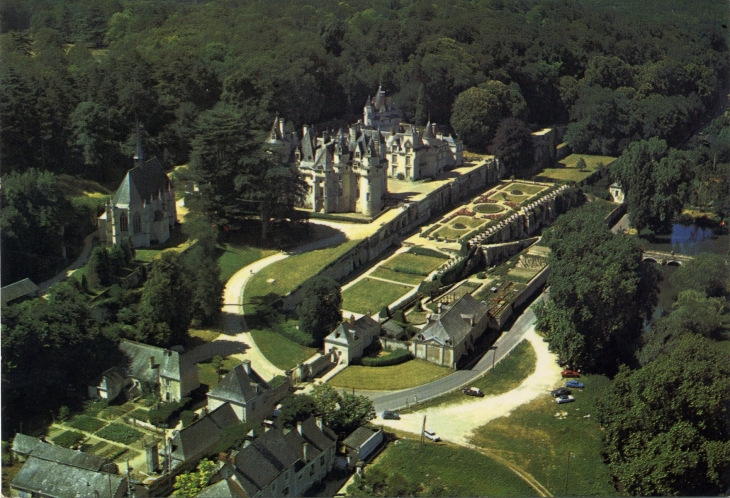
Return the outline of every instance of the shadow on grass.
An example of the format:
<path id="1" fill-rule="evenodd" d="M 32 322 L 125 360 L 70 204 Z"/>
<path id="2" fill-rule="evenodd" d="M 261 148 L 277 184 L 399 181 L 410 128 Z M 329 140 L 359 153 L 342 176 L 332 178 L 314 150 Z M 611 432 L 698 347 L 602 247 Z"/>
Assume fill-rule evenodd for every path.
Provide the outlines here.
<path id="1" fill-rule="evenodd" d="M 196 347 L 183 355 L 184 359 L 192 363 L 199 363 L 209 360 L 216 356 L 225 357 L 234 354 L 239 354 L 243 353 L 251 347 L 241 341 L 217 340 Z"/>

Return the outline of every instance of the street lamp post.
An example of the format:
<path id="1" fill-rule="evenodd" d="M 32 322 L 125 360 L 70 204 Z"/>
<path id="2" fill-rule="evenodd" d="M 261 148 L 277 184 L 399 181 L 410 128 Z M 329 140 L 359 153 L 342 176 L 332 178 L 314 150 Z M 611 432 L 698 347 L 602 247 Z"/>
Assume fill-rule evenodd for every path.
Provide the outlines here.
<path id="1" fill-rule="evenodd" d="M 495 364 L 496 354 L 496 350 L 499 348 L 496 346 L 491 346 L 489 349 L 493 351 L 493 361 L 492 370 L 494 370 Z"/>

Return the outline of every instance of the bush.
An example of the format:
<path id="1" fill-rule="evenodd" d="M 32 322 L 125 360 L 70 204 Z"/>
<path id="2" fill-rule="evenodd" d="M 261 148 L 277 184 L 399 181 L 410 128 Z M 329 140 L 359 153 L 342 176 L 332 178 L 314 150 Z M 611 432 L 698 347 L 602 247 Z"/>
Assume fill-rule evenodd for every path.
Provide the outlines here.
<path id="1" fill-rule="evenodd" d="M 52 439 L 53 443 L 57 445 L 69 448 L 76 445 L 86 437 L 84 434 L 74 431 L 66 431 Z"/>
<path id="2" fill-rule="evenodd" d="M 402 173 L 398 173 L 396 176 L 398 180 L 405 180 L 405 175 Z"/>
<path id="3" fill-rule="evenodd" d="M 180 418 L 182 422 L 183 428 L 186 427 L 190 426 L 196 419 L 197 421 L 197 414 L 194 412 L 189 410 L 185 410 L 180 414 Z"/>
<path id="4" fill-rule="evenodd" d="M 312 336 L 301 330 L 296 328 L 296 323 L 286 322 L 277 323 L 273 328 L 280 334 L 290 340 L 300 345 L 307 347 L 317 347 L 320 345 Z"/>
<path id="5" fill-rule="evenodd" d="M 97 437 L 117 442 L 128 445 L 141 438 L 144 435 L 139 431 L 131 427 L 117 423 L 111 423 L 95 434 Z"/>
<path id="6" fill-rule="evenodd" d="M 84 403 L 84 407 L 83 412 L 84 414 L 92 416 L 96 416 L 99 412 L 108 406 L 107 401 L 103 400 L 91 400 Z"/>
<path id="7" fill-rule="evenodd" d="M 386 355 L 374 358 L 368 357 L 363 357 L 361 360 L 362 365 L 374 367 L 395 365 L 403 363 L 412 359 L 413 357 L 409 350 L 401 349 L 397 349 Z"/>
<path id="8" fill-rule="evenodd" d="M 412 247 L 406 252 L 410 253 L 423 256 L 438 257 L 438 258 L 447 259 L 447 256 L 440 252 L 432 249 L 421 247 Z"/>
<path id="9" fill-rule="evenodd" d="M 104 422 L 96 418 L 86 415 L 80 415 L 74 418 L 74 419 L 69 425 L 74 428 L 88 432 L 93 433 L 97 431 L 105 425 Z"/>
<path id="10" fill-rule="evenodd" d="M 150 409 L 148 413 L 148 422 L 158 427 L 165 427 L 169 426 L 171 421 L 179 415 L 179 413 L 189 407 L 191 401 L 191 397 L 185 397 L 179 402 L 162 403 L 159 407 L 160 408 Z"/>
<path id="11" fill-rule="evenodd" d="M 467 228 L 464 224 L 460 223 L 455 223 L 453 226 L 454 229 L 462 230 Z"/>
<path id="12" fill-rule="evenodd" d="M 480 272 L 475 276 L 479 279 L 486 279 L 486 273 L 484 272 Z"/>
<path id="13" fill-rule="evenodd" d="M 399 322 L 404 323 L 406 322 L 406 319 L 403 310 L 399 309 L 395 311 L 394 310 L 392 317 L 392 319 Z"/>

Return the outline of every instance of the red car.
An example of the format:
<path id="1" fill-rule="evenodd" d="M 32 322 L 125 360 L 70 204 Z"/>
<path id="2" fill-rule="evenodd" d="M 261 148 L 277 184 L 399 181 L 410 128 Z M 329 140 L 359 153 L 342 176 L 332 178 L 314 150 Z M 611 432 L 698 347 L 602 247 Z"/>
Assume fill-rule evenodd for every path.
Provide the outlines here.
<path id="1" fill-rule="evenodd" d="M 577 372 L 572 370 L 567 369 L 561 372 L 561 376 L 564 378 L 575 378 L 580 376 L 581 375 Z"/>

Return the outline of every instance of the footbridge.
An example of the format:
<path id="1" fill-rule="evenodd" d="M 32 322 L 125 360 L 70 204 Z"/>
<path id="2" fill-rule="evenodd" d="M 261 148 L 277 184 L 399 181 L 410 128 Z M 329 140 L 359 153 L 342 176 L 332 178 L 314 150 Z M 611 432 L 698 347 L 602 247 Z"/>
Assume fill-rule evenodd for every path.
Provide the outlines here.
<path id="1" fill-rule="evenodd" d="M 694 257 L 682 254 L 677 254 L 673 252 L 668 252 L 652 250 L 643 250 L 642 260 L 657 263 L 664 265 L 670 265 L 679 266 L 686 262 L 691 261 Z"/>

